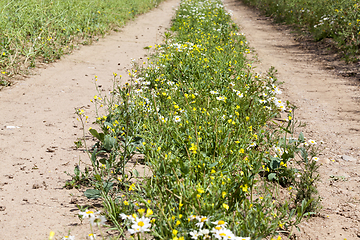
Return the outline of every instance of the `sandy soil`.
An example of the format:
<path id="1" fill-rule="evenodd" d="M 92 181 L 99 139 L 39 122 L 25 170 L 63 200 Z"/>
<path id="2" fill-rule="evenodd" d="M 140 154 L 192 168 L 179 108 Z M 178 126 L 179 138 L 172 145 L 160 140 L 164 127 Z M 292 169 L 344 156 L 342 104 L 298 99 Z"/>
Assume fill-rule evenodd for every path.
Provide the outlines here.
<path id="1" fill-rule="evenodd" d="M 174 6 L 178 4 L 180 0 L 168 0 L 149 13 L 141 16 L 117 33 L 113 33 L 92 46 L 85 46 L 71 55 L 63 57 L 60 61 L 37 70 L 37 73 L 0 92 L 0 150 L 3 166 L 0 170 L 0 230 L 2 239 L 45 239 L 52 229 L 58 236 L 63 235 L 69 230 L 80 239 L 90 231 L 87 225 L 81 225 L 76 216 L 77 210 L 76 205 L 81 199 L 82 192 L 63 189 L 65 181 L 70 179 L 63 171 L 71 172 L 79 160 L 89 161 L 84 153 L 74 148 L 74 143 L 81 135 L 80 124 L 76 120 L 74 109 L 82 106 L 93 120 L 93 109 L 90 99 L 95 95 L 94 76 L 98 75 L 100 88 L 106 93 L 111 87 L 113 71 L 126 77 L 126 71 L 130 66 L 130 58 L 145 58 L 147 53 L 142 47 L 161 42 L 161 34 L 170 24 Z M 333 74 L 321 63 L 314 60 L 313 53 L 301 49 L 290 32 L 281 28 L 234 0 L 225 0 L 226 7 L 233 11 L 233 18 L 241 27 L 252 47 L 256 50 L 260 62 L 255 63 L 258 71 L 265 72 L 273 65 L 278 71 L 278 78 L 285 83 L 281 86 L 284 93 L 282 98 L 288 100 L 298 106 L 297 118 L 307 125 L 300 129 L 309 138 L 325 142 L 323 152 L 319 159 L 322 164 L 320 171 L 322 180 L 319 186 L 323 207 L 320 215 L 301 224 L 301 233 L 296 233 L 297 239 L 360 239 L 360 184 L 360 120 L 359 89 L 353 81 Z"/>
<path id="2" fill-rule="evenodd" d="M 126 77 L 131 58 L 145 58 L 148 51 L 142 48 L 161 42 L 164 30 L 170 26 L 170 21 L 174 13 L 174 7 L 178 5 L 179 0 L 168 0 L 149 13 L 140 16 L 117 33 L 112 33 L 93 45 L 82 47 L 71 55 L 63 57 L 60 61 L 37 70 L 36 74 L 16 83 L 15 85 L 0 92 L 0 150 L 2 167 L 0 169 L 0 225 L 1 239 L 46 239 L 51 230 L 55 231 L 58 236 L 63 236 L 70 230 L 79 239 L 91 232 L 88 225 L 78 226 L 80 222 L 76 216 L 78 210 L 76 206 L 77 198 L 83 194 L 75 190 L 69 190 L 63 189 L 66 180 L 70 179 L 63 171 L 73 173 L 74 166 L 81 160 L 87 162 L 88 158 L 84 153 L 74 148 L 74 142 L 82 135 L 79 122 L 76 121 L 75 108 L 83 107 L 90 118 L 94 119 L 93 107 L 90 101 L 96 93 L 93 76 L 98 75 L 98 84 L 103 91 L 108 91 L 112 85 L 112 73 L 115 72 Z"/>
<path id="3" fill-rule="evenodd" d="M 360 152 L 360 121 L 359 86 L 356 80 L 344 78 L 329 71 L 324 63 L 315 61 L 316 57 L 312 52 L 303 50 L 300 43 L 295 41 L 293 35 L 282 27 L 274 24 L 267 18 L 261 16 L 255 11 L 234 0 L 225 0 L 225 6 L 232 11 L 235 22 L 240 25 L 241 30 L 246 36 L 252 48 L 254 48 L 260 62 L 255 63 L 258 72 L 266 72 L 272 65 L 278 70 L 278 80 L 285 83 L 281 87 L 284 93 L 281 98 L 289 101 L 298 107 L 295 113 L 296 118 L 307 125 L 298 130 L 303 131 L 308 139 L 314 139 L 318 142 L 325 141 L 324 150 L 320 156 L 321 168 L 320 166 L 321 181 L 318 186 L 322 201 L 323 208 L 320 215 L 300 225 L 301 233 L 297 233 L 297 239 L 360 239 L 360 233 Z"/>

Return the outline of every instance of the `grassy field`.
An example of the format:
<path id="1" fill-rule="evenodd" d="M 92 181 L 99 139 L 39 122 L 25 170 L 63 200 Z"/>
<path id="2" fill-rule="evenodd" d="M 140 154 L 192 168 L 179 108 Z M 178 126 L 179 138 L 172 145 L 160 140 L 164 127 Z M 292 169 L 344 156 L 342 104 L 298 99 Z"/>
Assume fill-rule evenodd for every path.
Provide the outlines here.
<path id="1" fill-rule="evenodd" d="M 0 0 L 0 85 L 4 85 L 9 84 L 8 80 L 15 74 L 20 73 L 30 67 L 34 67 L 38 61 L 47 63 L 59 59 L 62 55 L 70 52 L 78 44 L 88 44 L 97 39 L 96 36 L 101 36 L 110 30 L 120 26 L 138 14 L 142 13 L 157 5 L 162 0 L 79 0 L 75 1 L 69 0 L 14 0 L 10 1 L 4 0 Z"/>
<path id="2" fill-rule="evenodd" d="M 122 85 L 116 85 L 113 91 L 106 95 L 100 92 L 91 100 L 96 104 L 98 113 L 103 112 L 96 120 L 98 127 L 88 131 L 99 141 L 89 150 L 92 168 L 82 172 L 77 167 L 68 187 L 77 187 L 85 182 L 92 186 L 84 192 L 88 198 L 100 198 L 103 202 L 103 213 L 94 214 L 92 209 L 82 209 L 79 215 L 98 221 L 100 226 L 107 219 L 120 236 L 132 236 L 139 239 L 171 239 L 175 240 L 200 239 L 262 239 L 266 237 L 281 239 L 280 233 L 291 235 L 293 228 L 306 216 L 313 214 L 318 208 L 318 198 L 316 194 L 318 147 L 315 141 L 293 133 L 297 123 L 294 118 L 293 107 L 279 99 L 281 93 L 273 69 L 261 76 L 254 71 L 246 56 L 250 53 L 246 40 L 223 7 L 220 1 L 205 1 L 183 0 L 177 12 L 170 31 L 165 34 L 165 44 L 146 47 L 155 50 L 147 62 L 136 63 L 129 73 L 131 81 Z M 128 168 L 135 155 L 142 158 L 138 164 L 146 164 L 147 174 Z M 85 110 L 78 109 L 77 113 L 84 129 L 87 118 Z M 115 82 L 122 77 L 114 73 Z M 273 119 L 280 116 L 281 121 Z"/>
<path id="3" fill-rule="evenodd" d="M 241 1 L 260 9 L 268 15 L 274 17 L 277 21 L 295 25 L 312 33 L 315 40 L 321 40 L 325 38 L 332 38 L 335 42 L 338 48 L 343 54 L 346 61 L 359 61 L 360 33 L 360 6 L 359 1 L 353 0 L 243 0 Z"/>

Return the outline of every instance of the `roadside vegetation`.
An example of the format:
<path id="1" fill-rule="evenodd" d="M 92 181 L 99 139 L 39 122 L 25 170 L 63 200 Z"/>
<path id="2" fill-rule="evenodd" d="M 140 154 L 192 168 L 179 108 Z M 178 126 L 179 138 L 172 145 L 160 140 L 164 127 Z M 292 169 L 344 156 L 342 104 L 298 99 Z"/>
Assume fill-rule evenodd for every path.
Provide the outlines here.
<path id="1" fill-rule="evenodd" d="M 0 85 L 9 85 L 11 79 L 14 75 L 24 73 L 29 68 L 35 67 L 37 63 L 42 62 L 46 63 L 51 62 L 72 51 L 77 44 L 91 44 L 92 41 L 96 41 L 98 36 L 103 35 L 112 29 L 116 29 L 121 26 L 127 21 L 157 5 L 162 0 L 108 0 L 102 1 L 90 0 L 65 1 L 55 0 L 34 0 L 14 1 L 0 0 Z"/>
<path id="2" fill-rule="evenodd" d="M 68 182 L 67 187 L 88 186 L 85 195 L 90 199 L 102 199 L 103 208 L 95 210 L 85 206 L 80 207 L 79 218 L 89 218 L 92 225 L 110 225 L 119 237 L 143 239 L 171 239 L 175 240 L 196 239 L 257 239 L 270 238 L 281 239 L 280 234 L 290 237 L 294 229 L 304 218 L 316 213 L 319 209 L 319 198 L 316 191 L 319 145 L 315 140 L 307 139 L 302 134 L 294 135 L 295 127 L 299 124 L 295 121 L 294 107 L 278 98 L 281 93 L 273 68 L 264 76 L 258 75 L 252 68 L 251 63 L 246 57 L 250 51 L 245 37 L 231 20 L 230 14 L 225 11 L 220 1 L 214 0 L 197 1 L 183 0 L 177 12 L 170 31 L 166 33 L 163 44 L 147 47 L 152 54 L 145 63 L 133 61 L 133 67 L 129 72 L 131 82 L 119 84 L 121 77 L 114 73 L 114 90 L 106 96 L 101 92 L 92 99 L 96 107 L 98 128 L 84 131 L 84 139 L 76 142 L 78 146 L 84 145 L 89 154 L 91 166 L 77 166 L 72 181 Z M 78 109 L 77 113 L 84 130 L 88 119 L 83 109 Z M 90 134 L 98 141 L 92 146 L 86 146 L 85 134 Z M 140 173 L 138 166 L 143 166 Z"/>
<path id="3" fill-rule="evenodd" d="M 325 38 L 331 38 L 336 46 L 343 55 L 345 60 L 355 62 L 359 60 L 360 34 L 360 6 L 358 1 L 354 0 L 270 0 L 241 0 L 246 4 L 257 7 L 267 15 L 272 17 L 279 22 L 284 22 L 288 24 L 293 25 L 303 30 L 310 32 L 316 41 L 319 41 Z"/>

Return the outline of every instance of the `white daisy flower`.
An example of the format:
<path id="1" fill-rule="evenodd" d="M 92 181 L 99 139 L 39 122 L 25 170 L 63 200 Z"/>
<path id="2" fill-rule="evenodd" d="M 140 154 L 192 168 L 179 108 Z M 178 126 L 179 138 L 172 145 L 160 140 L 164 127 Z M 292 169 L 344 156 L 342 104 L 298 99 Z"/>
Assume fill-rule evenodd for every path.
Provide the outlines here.
<path id="1" fill-rule="evenodd" d="M 200 229 L 198 233 L 202 235 L 204 235 L 204 240 L 206 237 L 210 237 L 208 236 L 210 232 L 208 229 Z"/>
<path id="2" fill-rule="evenodd" d="M 94 216 L 100 213 L 98 212 L 94 212 L 90 210 L 86 209 L 85 210 L 84 212 L 81 211 L 77 214 L 80 215 L 81 218 L 87 218 L 96 217 Z"/>
<path id="3" fill-rule="evenodd" d="M 197 238 L 203 235 L 201 233 L 196 231 L 195 229 L 194 231 L 190 231 L 189 234 L 190 234 L 192 239 L 199 239 Z"/>
<path id="4" fill-rule="evenodd" d="M 203 216 L 199 216 L 195 218 L 199 221 L 199 222 L 195 224 L 195 225 L 201 229 L 203 227 L 204 223 L 208 221 L 209 219 L 209 217 Z"/>
<path id="5" fill-rule="evenodd" d="M 75 236 L 65 236 L 61 239 L 64 240 L 75 240 Z"/>
<path id="6" fill-rule="evenodd" d="M 310 145 L 316 145 L 317 144 L 315 140 L 310 139 L 308 142 Z"/>
<path id="7" fill-rule="evenodd" d="M 215 228 L 211 231 L 215 234 L 213 236 L 217 239 L 235 239 L 236 236 L 228 229 L 224 228 L 218 229 Z"/>
<path id="8" fill-rule="evenodd" d="M 216 99 L 220 101 L 225 101 L 227 98 L 223 96 L 216 97 Z"/>
<path id="9" fill-rule="evenodd" d="M 216 91 L 210 91 L 210 94 L 214 94 L 212 95 L 217 94 L 219 93 Z"/>
<path id="10" fill-rule="evenodd" d="M 243 97 L 243 93 L 242 93 L 238 91 L 236 94 L 238 97 L 242 98 Z"/>
<path id="11" fill-rule="evenodd" d="M 105 225 L 106 220 L 107 221 L 105 216 L 103 215 L 98 214 L 93 217 L 90 217 L 90 223 L 92 226 L 96 224 L 99 225 Z"/>
<path id="12" fill-rule="evenodd" d="M 150 231 L 151 224 L 150 223 L 150 219 L 143 216 L 144 217 L 138 218 L 135 221 L 135 222 L 128 231 L 131 233 L 129 234 L 134 234 L 140 232 L 145 232 Z"/>
<path id="13" fill-rule="evenodd" d="M 124 214 L 125 213 L 121 213 L 120 216 L 123 220 L 127 220 L 128 219 L 132 221 L 133 222 L 135 222 L 135 218 L 133 216 Z"/>
<path id="14" fill-rule="evenodd" d="M 98 239 L 96 238 L 96 234 L 94 234 L 90 233 L 89 235 L 88 233 L 87 239 L 94 240 Z"/>
<path id="15" fill-rule="evenodd" d="M 180 116 L 174 116 L 174 122 L 180 122 L 181 120 Z"/>
<path id="16" fill-rule="evenodd" d="M 227 224 L 228 223 L 222 220 L 217 220 L 219 221 L 211 222 L 214 224 L 218 226 L 225 227 Z"/>
<path id="17" fill-rule="evenodd" d="M 249 145 L 250 148 L 255 147 L 258 145 L 254 142 Z"/>
<path id="18" fill-rule="evenodd" d="M 265 103 L 268 101 L 261 99 L 260 98 L 259 102 L 264 104 Z"/>
<path id="19" fill-rule="evenodd" d="M 141 90 L 143 89 L 136 89 L 133 91 L 137 94 L 144 92 Z"/>

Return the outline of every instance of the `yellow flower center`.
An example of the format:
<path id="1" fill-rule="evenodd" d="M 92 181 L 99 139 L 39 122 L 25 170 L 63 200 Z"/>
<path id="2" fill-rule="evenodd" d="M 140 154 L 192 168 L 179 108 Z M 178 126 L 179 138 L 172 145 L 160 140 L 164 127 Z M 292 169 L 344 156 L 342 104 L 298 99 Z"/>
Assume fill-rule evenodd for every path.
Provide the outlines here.
<path id="1" fill-rule="evenodd" d="M 142 227 L 145 225 L 142 221 L 139 221 L 138 224 L 141 228 Z"/>
<path id="2" fill-rule="evenodd" d="M 201 222 L 203 222 L 207 220 L 206 216 L 205 218 L 204 216 L 202 219 L 201 217 Z"/>
<path id="3" fill-rule="evenodd" d="M 91 211 L 87 211 L 86 214 L 93 214 L 95 212 Z"/>
<path id="4" fill-rule="evenodd" d="M 225 222 L 221 220 L 219 222 L 218 220 L 218 225 L 222 225 L 226 223 Z"/>

